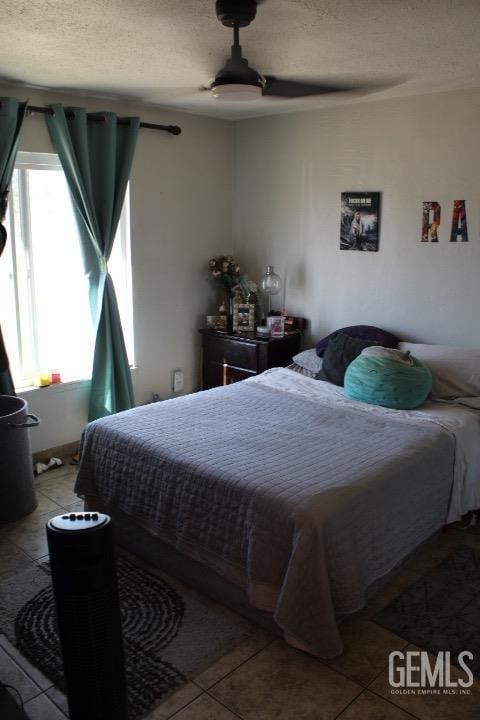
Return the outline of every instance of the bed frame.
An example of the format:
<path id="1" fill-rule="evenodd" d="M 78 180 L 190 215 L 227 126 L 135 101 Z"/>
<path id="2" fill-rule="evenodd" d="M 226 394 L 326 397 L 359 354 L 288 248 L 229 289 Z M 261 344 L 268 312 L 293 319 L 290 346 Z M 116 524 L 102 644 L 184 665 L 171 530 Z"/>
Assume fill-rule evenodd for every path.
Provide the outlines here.
<path id="1" fill-rule="evenodd" d="M 245 592 L 240 588 L 222 577 L 213 570 L 178 551 L 170 545 L 149 533 L 120 510 L 111 508 L 97 498 L 85 497 L 85 510 L 107 513 L 112 519 L 112 526 L 115 544 L 132 553 L 154 567 L 176 578 L 229 608 L 272 633 L 283 636 L 283 631 L 275 622 L 271 614 L 257 609 L 251 605 Z"/>
<path id="2" fill-rule="evenodd" d="M 183 554 L 167 543 L 152 535 L 119 509 L 112 508 L 98 498 L 86 496 L 85 501 L 85 510 L 103 512 L 111 516 L 114 541 L 119 547 L 131 553 L 155 568 L 170 575 L 214 600 L 222 604 L 273 634 L 283 637 L 283 630 L 276 624 L 271 613 L 258 610 L 251 605 L 245 592 L 207 566 Z M 367 591 L 367 597 L 371 597 L 378 593 L 403 568 L 405 564 L 423 548 L 432 539 L 429 538 L 406 557 L 386 575 L 374 581 Z M 338 616 L 337 621 L 341 624 L 348 616 Z M 439 533 L 443 533 L 453 526 L 442 527 Z"/>

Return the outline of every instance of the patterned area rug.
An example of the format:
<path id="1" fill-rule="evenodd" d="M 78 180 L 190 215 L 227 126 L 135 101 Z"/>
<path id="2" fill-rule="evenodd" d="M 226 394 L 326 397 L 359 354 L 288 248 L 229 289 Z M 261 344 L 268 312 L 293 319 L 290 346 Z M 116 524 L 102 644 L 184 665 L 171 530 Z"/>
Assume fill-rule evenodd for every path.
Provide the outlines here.
<path id="1" fill-rule="evenodd" d="M 476 677 L 480 677 L 480 554 L 474 550 L 465 546 L 451 554 L 425 575 L 405 590 L 392 602 L 378 613 L 372 620 L 378 624 L 425 650 L 435 653 L 442 651 L 450 651 L 452 662 L 456 662 L 459 653 L 465 650 L 472 652 L 475 659 L 469 664 Z"/>
<path id="2" fill-rule="evenodd" d="M 120 554 L 117 558 L 117 567 L 130 712 L 129 717 L 133 720 L 142 718 L 174 689 L 185 683 L 251 634 L 255 628 L 238 615 L 198 594 L 177 581 L 158 573 L 154 574 Z M 54 601 L 48 562 L 3 582 L 0 591 L 0 629 L 26 658 L 64 692 L 63 671 L 54 607 Z"/>

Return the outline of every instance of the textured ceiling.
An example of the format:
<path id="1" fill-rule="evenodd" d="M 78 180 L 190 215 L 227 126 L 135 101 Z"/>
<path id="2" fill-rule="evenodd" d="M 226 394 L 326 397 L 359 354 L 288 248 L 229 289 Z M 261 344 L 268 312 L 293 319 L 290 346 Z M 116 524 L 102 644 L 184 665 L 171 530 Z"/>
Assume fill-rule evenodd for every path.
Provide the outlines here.
<path id="1" fill-rule="evenodd" d="M 363 98 L 367 92 L 334 94 L 312 99 L 279 100 L 266 98 L 250 104 L 226 104 L 212 99 L 209 92 L 200 90 L 224 63 L 231 44 L 230 31 L 217 22 L 212 0 L 28 0 L 2 0 L 2 41 L 0 47 L 0 77 L 6 80 L 62 90 L 85 91 L 98 95 L 120 96 L 157 105 L 227 118 L 239 118 L 320 107 Z M 288 78 L 378 83 L 381 89 L 368 97 L 387 97 L 480 86 L 480 0 L 266 0 L 259 6 L 256 21 L 241 33 L 241 44 L 251 66 L 262 73 Z"/>

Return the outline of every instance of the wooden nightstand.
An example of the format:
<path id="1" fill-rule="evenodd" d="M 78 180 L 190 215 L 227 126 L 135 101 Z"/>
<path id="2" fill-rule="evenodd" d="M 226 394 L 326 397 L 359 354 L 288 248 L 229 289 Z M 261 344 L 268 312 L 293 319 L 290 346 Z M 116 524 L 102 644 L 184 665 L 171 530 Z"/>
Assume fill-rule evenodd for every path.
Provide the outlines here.
<path id="1" fill-rule="evenodd" d="M 220 331 L 210 330 L 201 330 L 203 342 L 203 352 L 202 379 L 203 389 L 229 384 L 258 374 L 269 368 L 289 365 L 292 361 L 292 357 L 300 351 L 301 337 L 301 331 L 295 331 L 281 338 L 273 338 L 265 339 L 235 335 Z"/>

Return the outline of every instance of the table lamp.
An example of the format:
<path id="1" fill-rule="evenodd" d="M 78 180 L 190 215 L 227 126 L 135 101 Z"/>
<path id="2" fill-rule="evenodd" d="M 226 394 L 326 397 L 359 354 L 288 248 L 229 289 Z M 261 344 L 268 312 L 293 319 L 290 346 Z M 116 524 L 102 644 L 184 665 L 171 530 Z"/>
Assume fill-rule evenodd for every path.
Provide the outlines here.
<path id="1" fill-rule="evenodd" d="M 261 279 L 260 284 L 261 289 L 268 299 L 268 310 L 267 314 L 269 314 L 271 310 L 271 296 L 279 293 L 281 286 L 281 278 L 275 273 L 272 265 L 268 265 L 266 272 Z"/>

